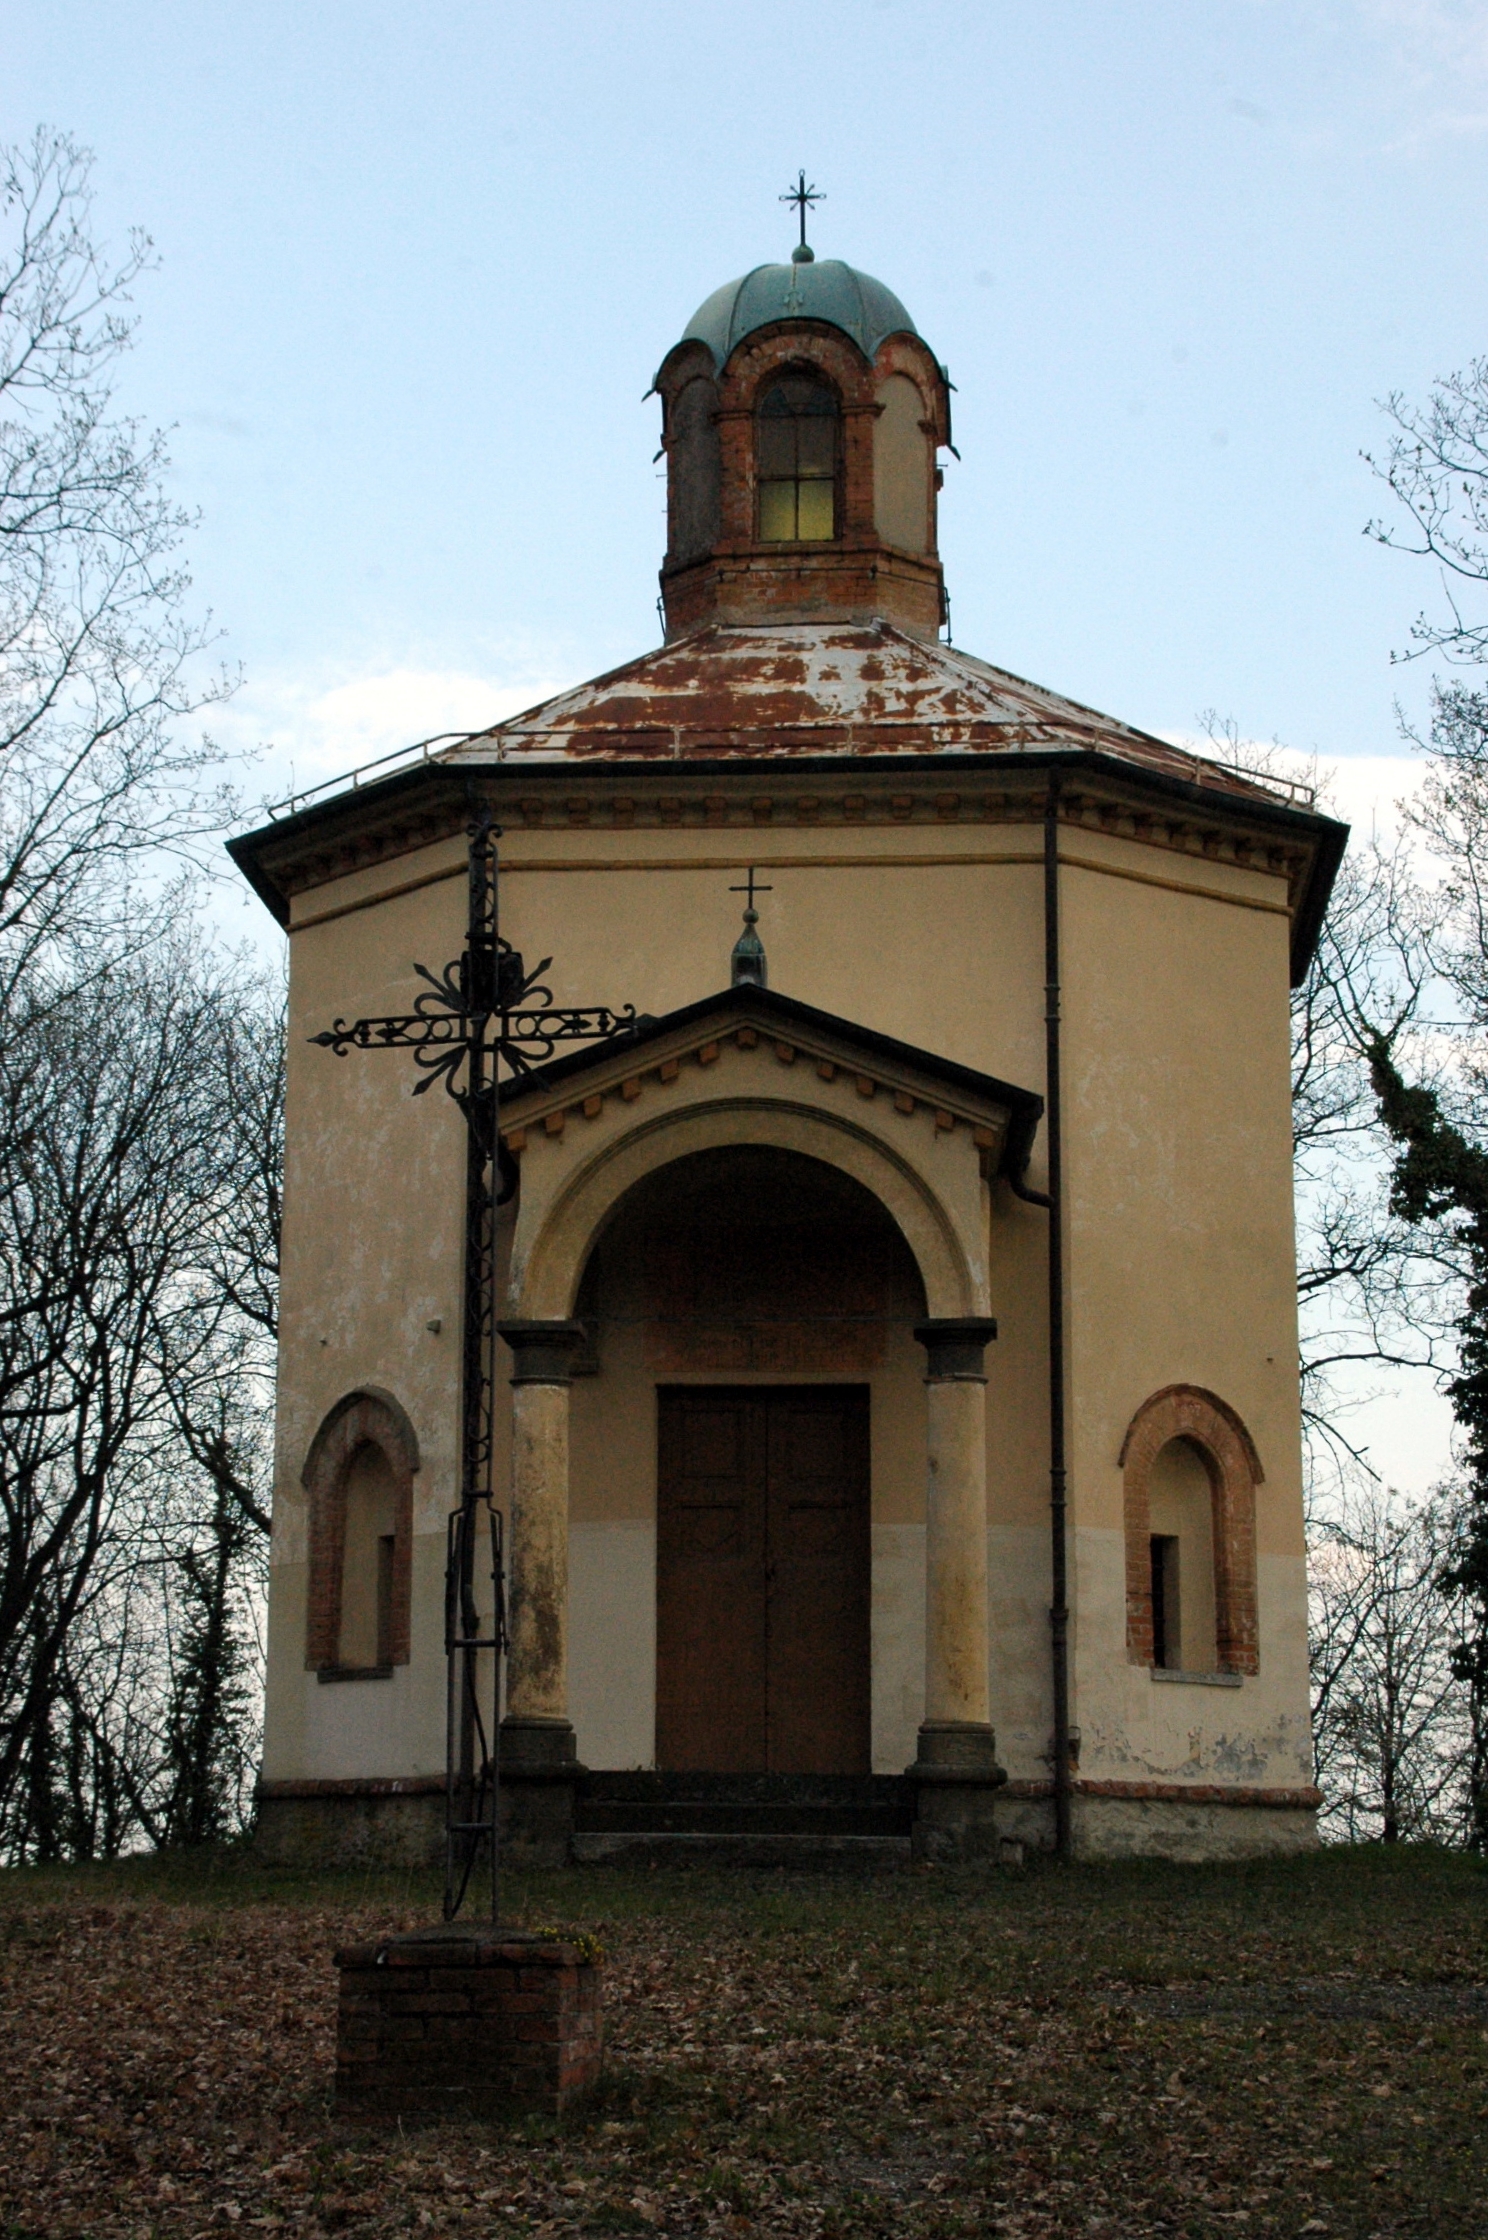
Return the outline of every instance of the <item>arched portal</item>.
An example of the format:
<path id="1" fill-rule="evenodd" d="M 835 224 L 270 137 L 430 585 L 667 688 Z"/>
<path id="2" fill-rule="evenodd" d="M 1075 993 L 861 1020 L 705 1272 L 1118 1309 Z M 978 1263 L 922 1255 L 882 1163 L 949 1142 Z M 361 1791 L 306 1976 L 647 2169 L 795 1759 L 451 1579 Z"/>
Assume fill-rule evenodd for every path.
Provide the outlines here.
<path id="1" fill-rule="evenodd" d="M 510 1314 L 540 1320 L 573 1314 L 585 1265 L 619 1203 L 636 1185 L 699 1152 L 744 1149 L 790 1153 L 842 1174 L 881 1206 L 903 1238 L 918 1268 L 928 1314 L 947 1317 L 987 1312 L 985 1211 L 974 1159 L 935 1185 L 923 1170 L 871 1128 L 782 1098 L 731 1097 L 659 1114 L 608 1140 L 547 1187 L 532 1188 L 524 1165 L 523 1193 L 511 1258 L 508 1297 Z"/>
<path id="2" fill-rule="evenodd" d="M 814 1157 L 770 1146 L 747 1143 L 690 1152 L 643 1177 L 613 1208 L 585 1266 L 576 1309 L 585 1323 L 638 1318 L 648 1327 L 648 1355 L 657 1370 L 675 1372 L 805 1374 L 862 1372 L 882 1358 L 888 1325 L 909 1328 L 927 1312 L 923 1278 L 899 1228 L 865 1184 Z"/>
<path id="3" fill-rule="evenodd" d="M 512 1353 L 510 1637 L 504 1763 L 553 1779 L 578 1750 L 591 1768 L 654 1769 L 659 1743 L 666 1773 L 878 1773 L 922 1761 L 962 1785 L 994 1778 L 988 1707 L 985 1347 L 996 1331 L 989 1310 L 990 1184 L 1037 1100 L 754 987 L 735 988 L 642 1027 L 599 1057 L 557 1061 L 507 1099 L 502 1137 L 520 1169 L 500 1330 Z M 657 1695 L 658 1674 L 692 1719 L 673 1721 Z"/>
<path id="4" fill-rule="evenodd" d="M 571 1568 L 573 1703 L 580 1756 L 592 1763 L 645 1763 L 673 1772 L 867 1774 L 876 1763 L 898 1770 L 912 1753 L 923 1699 L 925 1357 L 913 1334 L 925 1315 L 925 1286 L 915 1257 L 879 1199 L 843 1170 L 792 1150 L 746 1143 L 691 1152 L 643 1176 L 613 1207 L 585 1265 L 576 1307 L 589 1341 L 572 1388 Z"/>

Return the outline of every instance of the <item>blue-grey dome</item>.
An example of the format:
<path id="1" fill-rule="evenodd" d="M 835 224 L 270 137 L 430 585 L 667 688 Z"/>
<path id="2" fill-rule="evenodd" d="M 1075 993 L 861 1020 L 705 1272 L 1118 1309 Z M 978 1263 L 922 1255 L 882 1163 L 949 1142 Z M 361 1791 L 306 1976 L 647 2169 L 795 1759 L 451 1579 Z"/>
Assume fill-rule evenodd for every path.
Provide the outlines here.
<path id="1" fill-rule="evenodd" d="M 785 319 L 808 318 L 831 324 L 850 336 L 870 361 L 886 336 L 917 331 L 899 299 L 879 281 L 836 259 L 763 265 L 718 289 L 704 302 L 689 323 L 681 340 L 698 340 L 707 345 L 720 369 L 747 333 Z"/>

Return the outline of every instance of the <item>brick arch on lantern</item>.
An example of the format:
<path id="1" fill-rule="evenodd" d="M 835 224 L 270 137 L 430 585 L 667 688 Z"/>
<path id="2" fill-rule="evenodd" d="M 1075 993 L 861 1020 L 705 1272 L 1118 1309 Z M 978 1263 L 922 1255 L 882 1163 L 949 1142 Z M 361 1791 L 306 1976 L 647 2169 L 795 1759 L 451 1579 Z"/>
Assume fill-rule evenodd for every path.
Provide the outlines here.
<path id="1" fill-rule="evenodd" d="M 393 1475 L 394 1503 L 390 1664 L 407 1664 L 411 1651 L 411 1564 L 413 1479 L 421 1464 L 417 1437 L 408 1415 L 392 1395 L 376 1387 L 362 1387 L 343 1396 L 326 1414 L 311 1443 L 301 1478 L 309 1501 L 309 1580 L 306 1652 L 307 1670 L 329 1670 L 337 1665 L 340 1646 L 348 1481 L 357 1456 L 368 1445 L 380 1451 Z"/>
<path id="2" fill-rule="evenodd" d="M 1150 1528 L 1150 1486 L 1153 1467 L 1162 1449 L 1175 1439 L 1185 1440 L 1199 1452 L 1209 1478 L 1212 1498 L 1217 1657 L 1221 1670 L 1253 1675 L 1258 1671 L 1258 1625 L 1256 1567 L 1256 1489 L 1265 1477 L 1254 1442 L 1240 1415 L 1215 1393 L 1191 1384 L 1173 1384 L 1152 1394 L 1133 1415 L 1117 1459 L 1124 1472 L 1127 1650 L 1129 1662 L 1151 1666 L 1154 1656 Z"/>
<path id="3" fill-rule="evenodd" d="M 839 537 L 872 534 L 872 425 L 876 410 L 872 369 L 853 342 L 828 326 L 795 322 L 762 330 L 738 346 L 718 382 L 718 412 L 722 457 L 722 526 L 724 536 L 746 544 L 755 542 L 755 418 L 764 395 L 778 379 L 803 374 L 823 383 L 833 394 L 842 418 L 843 456 Z"/>

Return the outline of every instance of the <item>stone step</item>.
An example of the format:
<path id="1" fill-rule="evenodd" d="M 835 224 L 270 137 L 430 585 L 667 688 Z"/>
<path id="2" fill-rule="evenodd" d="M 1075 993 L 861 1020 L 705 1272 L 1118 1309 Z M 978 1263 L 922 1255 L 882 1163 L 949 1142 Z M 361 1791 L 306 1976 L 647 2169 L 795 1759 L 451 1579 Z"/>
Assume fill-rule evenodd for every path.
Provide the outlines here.
<path id="1" fill-rule="evenodd" d="M 571 1838 L 571 1856 L 576 1864 L 634 1863 L 810 1868 L 816 1866 L 907 1867 L 911 1862 L 911 1844 L 907 1835 L 730 1834 L 691 1832 L 578 1832 Z"/>
<path id="2" fill-rule="evenodd" d="M 589 1771 L 581 1779 L 580 1794 L 598 1802 L 648 1804 L 688 1801 L 703 1804 L 894 1806 L 913 1810 L 915 1786 L 900 1775 L 732 1774 L 643 1770 L 621 1771 Z"/>
<path id="3" fill-rule="evenodd" d="M 650 1800 L 598 1799 L 580 1794 L 575 1805 L 575 1828 L 587 1833 L 669 1833 L 705 1835 L 783 1835 L 821 1837 L 908 1837 L 914 1822 L 913 1806 L 893 1803 L 740 1802 L 684 1799 Z"/>

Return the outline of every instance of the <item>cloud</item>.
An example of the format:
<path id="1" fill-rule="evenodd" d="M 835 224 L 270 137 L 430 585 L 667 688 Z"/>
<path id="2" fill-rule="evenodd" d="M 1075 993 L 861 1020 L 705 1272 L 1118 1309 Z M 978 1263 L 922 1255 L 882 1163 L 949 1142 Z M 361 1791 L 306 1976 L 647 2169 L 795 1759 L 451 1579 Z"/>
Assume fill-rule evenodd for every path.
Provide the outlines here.
<path id="1" fill-rule="evenodd" d="M 1405 129 L 1386 143 L 1393 150 L 1408 150 L 1439 138 L 1477 137 L 1488 130 L 1488 14 L 1480 0 L 1367 0 L 1364 16 L 1388 58 L 1398 101 L 1413 113 Z"/>
<path id="2" fill-rule="evenodd" d="M 1427 767 L 1425 757 L 1410 753 L 1348 756 L 1328 761 L 1257 739 L 1235 738 L 1219 741 L 1196 732 L 1167 731 L 1159 734 L 1179 747 L 1204 757 L 1236 762 L 1254 773 L 1280 780 L 1289 780 L 1314 789 L 1317 808 L 1350 824 L 1356 845 L 1377 838 L 1386 842 L 1399 833 L 1423 783 Z"/>
<path id="3" fill-rule="evenodd" d="M 288 675 L 249 686 L 215 717 L 213 733 L 227 749 L 253 757 L 250 791 L 264 800 L 277 800 L 302 789 L 316 787 L 428 739 L 482 729 L 543 701 L 573 682 L 515 662 L 506 674 L 403 666 L 343 677 L 339 681 Z"/>
<path id="4" fill-rule="evenodd" d="M 1408 807 L 1418 795 L 1427 768 L 1423 757 L 1414 754 L 1351 756 L 1319 766 L 1316 777 L 1320 807 L 1350 823 L 1356 841 L 1387 840 L 1400 830 Z"/>
<path id="5" fill-rule="evenodd" d="M 1423 81 L 1437 75 L 1488 77 L 1488 20 L 1480 0 L 1366 0 L 1366 15 L 1393 46 L 1399 59 L 1411 65 Z"/>

